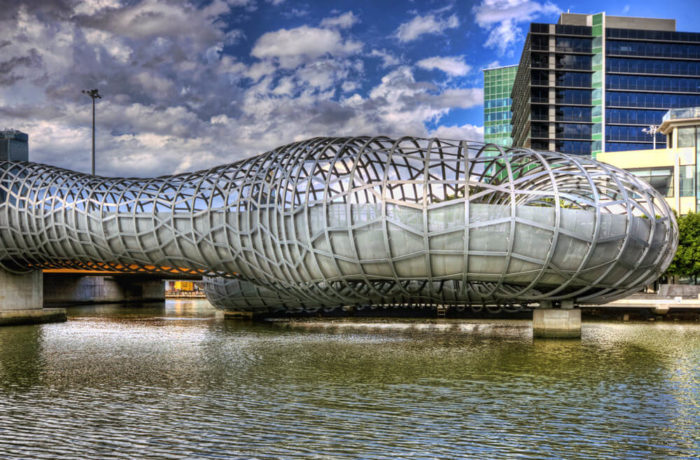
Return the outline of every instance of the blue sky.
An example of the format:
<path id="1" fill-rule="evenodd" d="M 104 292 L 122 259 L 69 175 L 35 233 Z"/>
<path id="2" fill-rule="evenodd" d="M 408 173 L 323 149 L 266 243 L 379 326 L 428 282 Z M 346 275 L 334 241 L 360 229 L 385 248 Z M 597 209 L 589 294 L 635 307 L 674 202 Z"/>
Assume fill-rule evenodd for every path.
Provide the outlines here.
<path id="1" fill-rule="evenodd" d="M 481 140 L 483 135 L 482 68 L 517 63 L 529 22 L 555 22 L 561 11 L 675 18 L 681 31 L 700 31 L 700 13 L 686 1 L 665 1 L 661 12 L 657 1 L 616 1 L 562 2 L 527 0 L 483 0 L 468 2 L 420 1 L 407 2 L 375 1 L 212 0 L 191 2 L 168 0 L 13 1 L 0 0 L 0 128 L 17 128 L 30 134 L 30 159 L 81 171 L 89 171 L 91 106 L 82 89 L 98 87 L 104 98 L 98 101 L 98 174 L 148 176 L 200 169 L 254 155 L 283 144 L 315 136 L 410 135 Z"/>

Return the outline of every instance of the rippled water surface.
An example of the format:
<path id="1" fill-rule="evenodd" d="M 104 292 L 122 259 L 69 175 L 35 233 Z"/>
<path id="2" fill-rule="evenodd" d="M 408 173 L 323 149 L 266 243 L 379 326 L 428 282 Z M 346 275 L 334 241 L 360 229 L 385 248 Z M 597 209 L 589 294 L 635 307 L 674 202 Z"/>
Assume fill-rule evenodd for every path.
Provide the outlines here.
<path id="1" fill-rule="evenodd" d="M 259 324 L 217 320 L 205 301 L 170 301 L 163 307 L 128 309 L 121 307 L 88 307 L 71 310 L 68 323 L 0 328 L 0 457 L 45 458 L 169 457 L 178 458 L 363 457 L 497 458 L 505 456 L 575 458 L 608 457 L 647 458 L 700 456 L 700 325 L 675 323 L 585 323 L 581 341 L 533 341 L 528 321 L 350 321 Z"/>

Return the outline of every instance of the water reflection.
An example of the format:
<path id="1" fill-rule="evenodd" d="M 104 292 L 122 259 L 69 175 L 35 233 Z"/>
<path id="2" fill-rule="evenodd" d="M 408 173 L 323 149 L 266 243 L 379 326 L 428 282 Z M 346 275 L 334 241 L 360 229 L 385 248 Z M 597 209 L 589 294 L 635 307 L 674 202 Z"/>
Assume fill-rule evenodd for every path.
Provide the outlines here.
<path id="1" fill-rule="evenodd" d="M 16 326 L 14 327 L 0 327 L 0 387 L 5 391 L 19 390 L 29 388 L 39 383 L 43 357 L 42 351 L 42 328 L 33 326 Z"/>
<path id="2" fill-rule="evenodd" d="M 287 457 L 310 456 L 384 458 L 400 456 L 445 457 L 622 457 L 699 456 L 698 381 L 700 374 L 700 326 L 693 325 L 585 323 L 582 341 L 533 341 L 527 321 L 312 321 L 266 324 L 218 320 L 206 302 L 188 300 L 137 308 L 106 306 L 72 309 L 68 323 L 0 329 L 0 456 L 100 458 L 118 453 L 124 456 L 260 456 Z"/>

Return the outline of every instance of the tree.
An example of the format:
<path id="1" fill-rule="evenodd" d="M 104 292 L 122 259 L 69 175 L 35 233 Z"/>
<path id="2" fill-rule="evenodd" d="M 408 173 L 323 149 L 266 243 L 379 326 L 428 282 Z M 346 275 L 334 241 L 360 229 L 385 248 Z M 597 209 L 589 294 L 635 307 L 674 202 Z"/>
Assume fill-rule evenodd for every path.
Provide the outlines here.
<path id="1" fill-rule="evenodd" d="M 696 278 L 700 273 L 700 213 L 691 213 L 677 218 L 679 230 L 679 242 L 678 249 L 666 273 L 667 275 Z"/>

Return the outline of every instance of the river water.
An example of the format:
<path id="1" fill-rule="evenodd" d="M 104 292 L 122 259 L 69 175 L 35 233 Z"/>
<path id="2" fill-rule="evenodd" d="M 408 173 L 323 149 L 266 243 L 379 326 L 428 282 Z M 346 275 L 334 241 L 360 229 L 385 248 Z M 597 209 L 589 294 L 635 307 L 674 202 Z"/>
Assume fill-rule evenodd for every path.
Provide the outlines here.
<path id="1" fill-rule="evenodd" d="M 446 458 L 501 458 L 508 455 L 532 458 L 633 458 L 700 457 L 700 324 L 679 323 L 585 323 L 581 341 L 533 340 L 528 321 L 404 320 L 307 321 L 292 323 L 251 323 L 216 319 L 206 301 L 168 301 L 165 306 L 129 308 L 111 306 L 70 309 L 68 323 L 0 328 L 0 458 L 185 458 L 384 458 L 407 457 Z"/>

